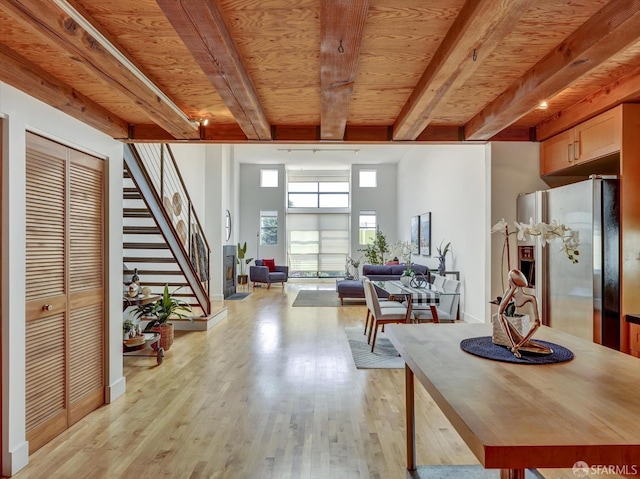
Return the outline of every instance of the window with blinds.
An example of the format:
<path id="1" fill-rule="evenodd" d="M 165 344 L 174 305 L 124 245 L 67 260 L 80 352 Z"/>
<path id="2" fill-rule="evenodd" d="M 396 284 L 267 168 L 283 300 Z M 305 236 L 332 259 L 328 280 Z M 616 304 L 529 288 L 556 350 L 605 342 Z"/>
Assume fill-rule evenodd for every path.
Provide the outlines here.
<path id="1" fill-rule="evenodd" d="M 287 233 L 288 237 L 290 277 L 340 277 L 344 275 L 344 270 L 349 248 L 349 214 L 316 213 L 318 214 L 289 214 L 287 220 Z"/>
<path id="2" fill-rule="evenodd" d="M 343 277 L 350 244 L 350 170 L 288 170 L 287 175 L 287 236 L 289 271 L 289 277 L 314 278 Z"/>

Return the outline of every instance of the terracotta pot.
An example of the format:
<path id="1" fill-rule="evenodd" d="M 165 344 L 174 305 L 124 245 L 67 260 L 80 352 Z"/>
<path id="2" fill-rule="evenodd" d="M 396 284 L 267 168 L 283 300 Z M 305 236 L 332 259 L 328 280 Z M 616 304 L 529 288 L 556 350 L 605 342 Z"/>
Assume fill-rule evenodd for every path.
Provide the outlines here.
<path id="1" fill-rule="evenodd" d="M 151 327 L 151 331 L 160 333 L 160 337 L 159 346 L 163 348 L 166 351 L 168 351 L 173 343 L 174 339 L 174 325 L 171 323 L 165 323 L 158 326 Z M 158 343 L 156 342 L 151 345 L 154 350 L 158 350 Z"/>

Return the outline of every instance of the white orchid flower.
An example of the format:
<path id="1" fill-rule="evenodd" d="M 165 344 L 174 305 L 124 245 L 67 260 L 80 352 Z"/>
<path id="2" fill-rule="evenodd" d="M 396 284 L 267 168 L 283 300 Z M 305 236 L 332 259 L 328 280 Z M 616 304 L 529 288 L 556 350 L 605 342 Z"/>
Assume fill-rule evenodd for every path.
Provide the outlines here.
<path id="1" fill-rule="evenodd" d="M 525 241 L 529 239 L 528 226 L 526 223 L 522 223 L 514 222 L 514 224 L 518 231 L 517 234 L 517 239 L 520 241 Z"/>
<path id="2" fill-rule="evenodd" d="M 491 232 L 492 234 L 497 232 L 501 232 L 503 233 L 507 232 L 508 224 L 503 217 L 501 220 L 492 227 Z"/>

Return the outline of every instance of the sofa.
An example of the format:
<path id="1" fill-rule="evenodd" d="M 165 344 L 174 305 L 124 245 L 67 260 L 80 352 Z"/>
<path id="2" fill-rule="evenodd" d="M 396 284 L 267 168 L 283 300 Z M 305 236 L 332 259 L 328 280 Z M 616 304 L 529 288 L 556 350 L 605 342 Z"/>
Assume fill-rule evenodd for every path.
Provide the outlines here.
<path id="1" fill-rule="evenodd" d="M 380 265 L 375 265 L 365 264 L 363 267 L 362 275 L 367 277 L 372 281 L 381 281 L 398 280 L 402 274 L 406 269 L 406 264 Z M 362 281 L 352 280 L 343 280 L 337 282 L 336 287 L 341 304 L 344 304 L 343 300 L 346 298 L 352 298 L 357 299 L 365 297 Z M 429 279 L 429 270 L 427 266 L 413 263 L 411 268 L 417 273 L 423 274 L 428 281 Z M 378 297 L 387 297 L 388 293 L 377 287 Z"/>
<path id="2" fill-rule="evenodd" d="M 362 275 L 367 277 L 372 281 L 383 281 L 398 280 L 402 274 L 407 269 L 405 264 L 379 265 L 364 264 L 363 267 Z M 425 265 L 412 263 L 411 267 L 416 273 L 424 275 L 427 280 L 429 280 L 429 268 Z"/>

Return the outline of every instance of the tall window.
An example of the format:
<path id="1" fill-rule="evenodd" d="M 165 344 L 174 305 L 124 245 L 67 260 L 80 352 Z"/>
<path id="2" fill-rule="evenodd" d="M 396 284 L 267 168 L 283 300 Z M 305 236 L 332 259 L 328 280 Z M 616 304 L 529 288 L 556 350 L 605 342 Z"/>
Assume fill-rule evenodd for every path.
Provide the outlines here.
<path id="1" fill-rule="evenodd" d="M 289 277 L 339 277 L 343 275 L 350 242 L 349 238 L 350 170 L 316 170 L 296 171 L 288 170 L 287 175 L 287 233 L 289 272 Z"/>
<path id="2" fill-rule="evenodd" d="M 359 216 L 359 245 L 365 245 L 373 242 L 375 237 L 376 229 L 376 224 L 377 220 L 375 211 L 360 211 Z"/>
<path id="3" fill-rule="evenodd" d="M 260 211 L 260 245 L 277 245 L 278 227 L 278 216 L 277 211 Z"/>
<path id="4" fill-rule="evenodd" d="M 260 187 L 278 187 L 278 170 L 272 169 L 260 169 Z"/>
<path id="5" fill-rule="evenodd" d="M 359 185 L 361 188 L 368 187 L 377 187 L 377 170 L 359 170 Z"/>
<path id="6" fill-rule="evenodd" d="M 349 182 L 348 181 L 297 181 L 288 183 L 288 207 L 293 208 L 347 208 L 349 205 Z"/>
<path id="7" fill-rule="evenodd" d="M 337 213 L 325 213 L 321 214 L 290 214 L 287 218 L 287 234 L 288 234 L 290 277 L 339 277 L 344 275 L 345 263 L 349 247 L 349 215 Z"/>

